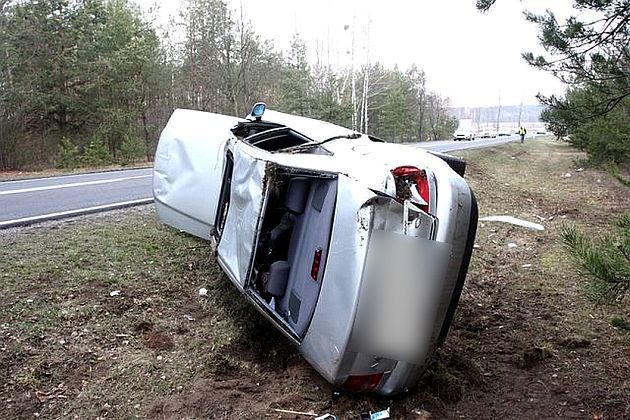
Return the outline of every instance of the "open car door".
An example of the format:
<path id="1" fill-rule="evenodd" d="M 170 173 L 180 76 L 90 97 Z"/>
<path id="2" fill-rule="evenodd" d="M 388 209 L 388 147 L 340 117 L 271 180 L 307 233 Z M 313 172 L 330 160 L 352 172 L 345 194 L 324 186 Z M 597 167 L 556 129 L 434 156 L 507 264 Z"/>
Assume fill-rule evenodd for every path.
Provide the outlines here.
<path id="1" fill-rule="evenodd" d="M 217 249 L 218 262 L 231 279 L 240 289 L 244 288 L 253 258 L 265 193 L 265 176 L 268 162 L 257 153 L 255 148 L 242 142 L 237 142 L 232 150 L 233 156 L 229 196 L 229 203 L 222 227 L 217 226 L 221 233 Z"/>
<path id="2" fill-rule="evenodd" d="M 226 142 L 236 139 L 230 129 L 244 119 L 199 111 L 178 109 L 172 115 L 160 138 L 155 157 L 153 176 L 153 193 L 158 216 L 168 225 L 204 239 L 210 239 L 210 233 L 214 227 L 226 160 Z"/>

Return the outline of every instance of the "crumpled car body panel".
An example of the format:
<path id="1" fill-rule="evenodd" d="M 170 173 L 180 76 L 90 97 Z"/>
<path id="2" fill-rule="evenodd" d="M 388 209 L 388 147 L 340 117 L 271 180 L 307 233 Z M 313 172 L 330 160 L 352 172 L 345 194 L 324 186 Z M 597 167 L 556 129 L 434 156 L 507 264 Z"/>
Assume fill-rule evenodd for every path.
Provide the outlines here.
<path id="1" fill-rule="evenodd" d="M 179 109 L 174 112 L 162 133 L 160 141 L 156 150 L 153 174 L 153 192 L 159 217 L 168 219 L 167 224 L 209 240 L 209 233 L 214 221 L 224 164 L 225 146 L 230 139 L 235 139 L 229 129 L 243 119 L 197 111 Z"/>

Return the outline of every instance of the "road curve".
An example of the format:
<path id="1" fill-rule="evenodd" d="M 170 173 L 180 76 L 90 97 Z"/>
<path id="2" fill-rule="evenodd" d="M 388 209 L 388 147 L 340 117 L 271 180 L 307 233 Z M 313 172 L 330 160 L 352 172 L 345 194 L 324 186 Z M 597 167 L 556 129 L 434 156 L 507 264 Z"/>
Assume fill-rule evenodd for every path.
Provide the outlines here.
<path id="1" fill-rule="evenodd" d="M 152 168 L 144 168 L 81 174 L 67 175 L 54 177 L 0 182 L 0 229 L 30 224 L 48 220 L 99 212 L 136 205 L 152 203 Z M 518 140 L 518 135 L 491 139 L 480 139 L 472 141 L 439 141 L 410 144 L 410 146 L 434 151 L 445 152 L 494 146 Z"/>

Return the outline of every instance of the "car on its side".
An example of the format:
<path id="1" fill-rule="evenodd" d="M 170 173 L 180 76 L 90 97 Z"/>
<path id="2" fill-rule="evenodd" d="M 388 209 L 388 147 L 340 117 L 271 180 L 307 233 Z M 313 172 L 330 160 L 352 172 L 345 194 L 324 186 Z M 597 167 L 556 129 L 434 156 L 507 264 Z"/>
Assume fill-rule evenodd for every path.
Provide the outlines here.
<path id="1" fill-rule="evenodd" d="M 153 190 L 158 217 L 166 224 L 210 241 L 218 263 L 232 283 L 259 312 L 270 321 L 326 380 L 347 390 L 388 395 L 404 392 L 415 385 L 433 351 L 444 341 L 454 314 L 467 272 L 476 231 L 477 209 L 475 198 L 463 176 L 466 164 L 457 158 L 385 141 L 325 122 L 267 110 L 260 102 L 246 119 L 191 110 L 175 110 L 161 135 L 154 162 Z"/>
<path id="2" fill-rule="evenodd" d="M 459 129 L 454 132 L 453 136 L 453 140 L 456 141 L 460 141 L 465 140 L 469 141 L 474 140 L 475 136 L 473 132 L 471 130 L 463 129 Z"/>

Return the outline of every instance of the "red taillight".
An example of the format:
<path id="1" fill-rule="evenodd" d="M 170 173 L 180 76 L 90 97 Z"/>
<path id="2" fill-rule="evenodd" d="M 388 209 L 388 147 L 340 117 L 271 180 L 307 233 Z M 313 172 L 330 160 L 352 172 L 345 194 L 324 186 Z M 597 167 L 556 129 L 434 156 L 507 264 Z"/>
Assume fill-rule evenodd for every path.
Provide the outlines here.
<path id="1" fill-rule="evenodd" d="M 313 259 L 311 271 L 311 275 L 312 279 L 316 281 L 317 279 L 320 266 L 322 253 L 322 249 L 317 248 L 315 251 Z"/>
<path id="2" fill-rule="evenodd" d="M 419 206 L 424 211 L 428 213 L 429 209 L 430 195 L 428 178 L 425 171 L 412 166 L 402 166 L 394 169 L 391 172 L 395 179 L 396 183 L 396 189 L 397 199 L 401 202 L 412 197 L 412 193 L 408 189 L 415 185 L 420 197 L 428 204 Z"/>
<path id="3" fill-rule="evenodd" d="M 374 390 L 379 384 L 383 376 L 383 373 L 375 373 L 377 374 L 361 375 L 352 375 L 348 377 L 342 386 L 345 389 L 351 392 L 368 392 Z"/>

